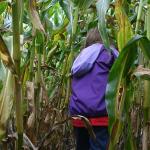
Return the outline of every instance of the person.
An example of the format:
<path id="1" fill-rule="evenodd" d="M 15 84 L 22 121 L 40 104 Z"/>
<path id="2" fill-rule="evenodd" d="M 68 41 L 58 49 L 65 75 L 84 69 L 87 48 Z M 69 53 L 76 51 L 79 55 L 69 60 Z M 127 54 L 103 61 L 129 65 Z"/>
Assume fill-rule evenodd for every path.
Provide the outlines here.
<path id="1" fill-rule="evenodd" d="M 106 150 L 107 148 L 109 138 L 108 129 L 108 118 L 105 101 L 105 93 L 108 77 L 109 72 L 114 62 L 118 55 L 117 49 L 111 48 L 114 49 L 110 52 L 105 48 L 103 44 L 97 27 L 89 31 L 86 38 L 85 47 L 80 53 L 75 60 L 71 69 L 72 78 L 71 89 L 71 93 L 69 107 L 69 111 L 72 118 L 72 122 L 74 129 L 76 141 L 76 150 Z M 94 132 L 96 136 L 96 140 L 94 140 L 89 136 L 88 131 L 81 119 L 75 119 L 76 115 L 80 115 L 85 117 L 89 120 Z"/>

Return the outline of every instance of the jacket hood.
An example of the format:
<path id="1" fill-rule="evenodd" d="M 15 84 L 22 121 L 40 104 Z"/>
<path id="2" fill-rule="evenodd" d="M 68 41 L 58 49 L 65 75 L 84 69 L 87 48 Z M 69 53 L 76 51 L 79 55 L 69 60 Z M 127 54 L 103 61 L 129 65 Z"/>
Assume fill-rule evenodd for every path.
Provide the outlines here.
<path id="1" fill-rule="evenodd" d="M 94 44 L 82 50 L 81 52 L 75 60 L 71 69 L 71 74 L 75 76 L 73 77 L 80 77 L 84 75 L 91 70 L 93 66 L 101 51 L 105 48 L 103 44 L 97 43 L 95 44 Z M 112 51 L 112 53 L 115 59 L 118 57 L 119 53 L 114 47 L 111 47 Z"/>
<path id="2" fill-rule="evenodd" d="M 101 50 L 104 48 L 103 44 L 97 43 L 95 44 L 94 44 L 82 50 L 81 52 L 75 60 L 71 69 L 72 76 L 73 74 L 75 77 L 79 77 L 84 75 L 92 68 L 94 63 L 99 55 Z"/>

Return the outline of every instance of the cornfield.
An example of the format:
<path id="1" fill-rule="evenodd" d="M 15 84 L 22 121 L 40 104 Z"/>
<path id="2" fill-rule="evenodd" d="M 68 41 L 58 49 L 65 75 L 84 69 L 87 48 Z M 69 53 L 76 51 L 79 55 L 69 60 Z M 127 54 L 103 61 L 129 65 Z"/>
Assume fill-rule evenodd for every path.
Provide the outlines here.
<path id="1" fill-rule="evenodd" d="M 70 85 L 71 81 L 70 70 L 73 61 L 83 47 L 86 34 L 91 28 L 98 26 L 105 47 L 109 50 L 112 42 L 119 51 L 119 55 L 110 72 L 106 93 L 106 100 L 109 119 L 109 129 L 110 137 L 109 150 L 150 150 L 150 98 L 149 94 L 150 90 L 150 34 L 150 0 L 0 0 L 0 149 L 5 150 L 15 150 L 25 149 L 42 150 L 46 149 L 55 150 L 75 150 L 75 141 L 68 111 L 68 105 L 71 89 Z M 84 121 L 91 135 L 93 134 L 92 129 L 86 118 L 82 116 L 77 116 Z"/>

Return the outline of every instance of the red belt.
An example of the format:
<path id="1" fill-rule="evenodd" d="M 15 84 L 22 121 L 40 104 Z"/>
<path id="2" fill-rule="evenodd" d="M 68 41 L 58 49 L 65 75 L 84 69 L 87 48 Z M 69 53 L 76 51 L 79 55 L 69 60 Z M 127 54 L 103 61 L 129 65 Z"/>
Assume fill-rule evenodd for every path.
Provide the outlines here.
<path id="1" fill-rule="evenodd" d="M 88 118 L 88 119 L 90 122 L 92 126 L 108 126 L 108 117 L 97 117 L 95 118 Z M 84 122 L 80 119 L 76 118 L 78 119 L 72 119 L 72 122 L 73 126 L 78 127 L 85 127 Z"/>

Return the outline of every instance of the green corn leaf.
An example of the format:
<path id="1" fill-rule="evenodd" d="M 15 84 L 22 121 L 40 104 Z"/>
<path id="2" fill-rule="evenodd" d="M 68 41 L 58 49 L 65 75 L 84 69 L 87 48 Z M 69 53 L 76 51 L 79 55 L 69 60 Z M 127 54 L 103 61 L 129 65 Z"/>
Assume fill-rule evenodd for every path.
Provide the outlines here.
<path id="1" fill-rule="evenodd" d="M 121 51 L 130 39 L 132 38 L 133 34 L 132 28 L 127 15 L 126 14 L 126 13 L 123 6 L 125 6 L 122 4 L 124 4 L 123 0 L 118 0 L 116 1 L 115 10 L 115 15 L 118 22 L 119 28 L 117 40 L 118 44 L 119 51 Z"/>
<path id="2" fill-rule="evenodd" d="M 127 135 L 127 139 L 125 141 L 125 147 L 123 147 L 127 150 L 137 150 L 136 147 L 135 141 L 132 133 L 131 120 L 128 116 L 127 123 L 128 121 L 128 126 L 129 126 L 127 130 L 126 131 Z"/>
<path id="3" fill-rule="evenodd" d="M 131 71 L 131 67 L 132 67 L 137 57 L 137 43 L 138 41 L 143 44 L 149 45 L 149 41 L 144 37 L 140 36 L 136 36 L 130 40 L 121 52 L 118 58 L 114 64 L 110 72 L 107 88 L 106 93 L 106 101 L 109 118 L 109 130 L 114 140 L 112 141 L 117 142 L 115 140 L 119 139 L 120 133 L 119 135 L 119 131 L 121 131 L 121 123 L 123 120 L 122 116 L 124 105 L 125 98 L 126 92 L 126 80 L 128 79 L 129 71 Z M 144 49 L 144 51 L 147 51 L 149 49 Z M 117 135 L 116 133 L 117 131 Z"/>
<path id="4" fill-rule="evenodd" d="M 55 45 L 48 53 L 47 58 L 47 62 L 52 59 L 52 57 L 56 51 L 58 47 L 58 45 Z"/>
<path id="5" fill-rule="evenodd" d="M 36 35 L 36 43 L 37 53 L 42 54 L 42 53 L 44 49 L 44 34 L 43 33 L 38 31 Z"/>
<path id="6" fill-rule="evenodd" d="M 124 123 L 123 134 L 126 134 L 126 137 L 124 139 L 125 145 L 124 143 L 125 147 L 125 150 L 137 150 L 136 147 L 135 140 L 132 133 L 132 125 L 133 121 L 131 121 L 129 110 L 130 107 L 131 109 L 132 104 L 132 100 L 134 96 L 134 88 L 132 82 L 128 82 L 127 84 L 128 84 L 126 92 L 126 95 L 124 105 L 124 114 L 125 118 Z"/>
<path id="7" fill-rule="evenodd" d="M 139 42 L 139 43 L 141 50 L 143 53 L 146 59 L 147 57 L 147 60 L 150 60 L 150 41 L 145 37 L 143 37 Z"/>
<path id="8" fill-rule="evenodd" d="M 147 32 L 147 36 L 150 41 L 150 3 L 146 6 L 148 7 L 147 10 L 146 18 Z"/>
<path id="9" fill-rule="evenodd" d="M 51 0 L 51 1 L 46 7 L 43 11 L 47 11 L 48 10 L 56 4 L 59 0 Z"/>
<path id="10" fill-rule="evenodd" d="M 7 2 L 6 1 L 2 1 L 1 3 L 0 1 L 0 15 L 4 12 L 7 6 Z"/>
<path id="11" fill-rule="evenodd" d="M 135 34 L 137 34 L 139 29 L 140 22 L 142 15 L 142 11 L 144 3 L 144 0 L 140 0 L 137 14 L 137 17 L 135 30 Z"/>
<path id="12" fill-rule="evenodd" d="M 65 29 L 69 23 L 68 19 L 66 18 L 65 17 L 63 24 L 57 28 L 55 29 L 53 29 L 52 34 L 53 37 L 54 35 L 63 33 L 66 29 Z"/>
<path id="13" fill-rule="evenodd" d="M 59 0 L 59 3 L 60 5 L 64 11 L 68 19 L 71 20 L 71 14 L 72 16 L 70 9 L 70 4 L 68 0 Z"/>
<path id="14" fill-rule="evenodd" d="M 106 48 L 109 48 L 110 44 L 109 45 L 109 40 L 108 35 L 106 29 L 106 21 L 105 16 L 108 9 L 109 8 L 110 0 L 98 0 L 98 2 L 96 4 L 97 11 L 98 17 L 98 25 L 101 36 L 101 37 Z"/>
<path id="15" fill-rule="evenodd" d="M 148 76 L 149 76 L 148 79 L 148 81 L 144 81 L 144 97 L 143 108 L 145 109 L 144 116 L 144 123 L 145 123 L 149 120 L 149 116 L 150 102 L 150 95 L 149 97 L 150 86 L 150 69 L 148 74 L 145 75 Z"/>
<path id="16" fill-rule="evenodd" d="M 80 9 L 84 10 L 90 7 L 90 5 L 95 1 L 93 0 L 71 0 L 74 4 L 75 6 L 80 8 Z"/>
<path id="17" fill-rule="evenodd" d="M 136 36 L 132 40 L 131 39 L 120 54 L 119 58 L 116 61 L 110 72 L 109 81 L 107 88 L 106 96 L 106 100 L 108 112 L 109 118 L 110 116 L 109 123 L 109 128 L 111 135 L 112 143 L 110 144 L 111 148 L 114 148 L 114 145 L 118 142 L 120 134 L 121 134 L 122 130 L 122 126 L 123 120 L 122 115 L 125 101 L 126 97 L 126 88 L 125 81 L 126 81 L 130 70 L 137 56 L 137 44 L 136 44 L 138 41 L 143 44 L 149 45 L 149 41 L 144 37 L 140 36 Z M 144 51 L 147 51 L 149 49 L 144 49 Z"/>
<path id="18" fill-rule="evenodd" d="M 85 9 L 89 8 L 94 1 L 95 0 L 85 0 L 83 1 L 79 0 L 80 2 L 79 8 L 84 9 Z"/>

